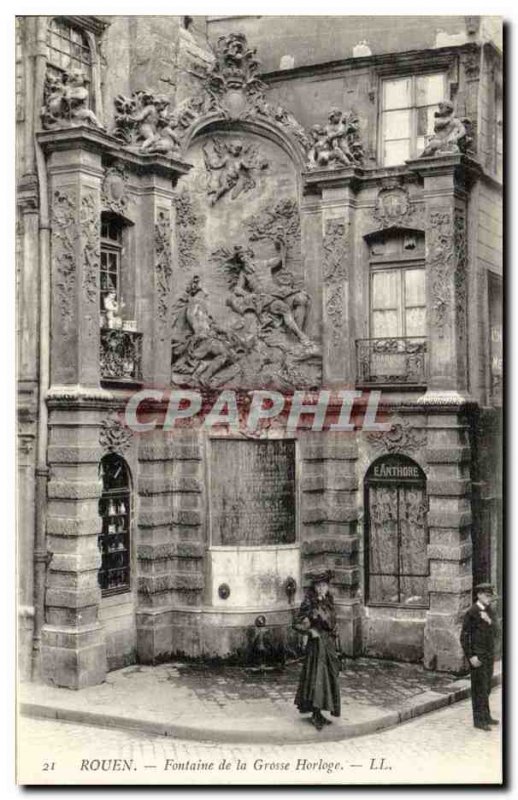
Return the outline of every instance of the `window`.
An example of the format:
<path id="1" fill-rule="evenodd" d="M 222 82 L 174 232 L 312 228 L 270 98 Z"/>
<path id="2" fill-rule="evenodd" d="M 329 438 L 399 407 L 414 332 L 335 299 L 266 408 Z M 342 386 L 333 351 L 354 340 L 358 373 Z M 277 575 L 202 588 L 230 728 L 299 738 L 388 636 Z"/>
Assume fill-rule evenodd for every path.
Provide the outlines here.
<path id="1" fill-rule="evenodd" d="M 110 293 L 115 293 L 118 308 L 121 304 L 121 265 L 122 243 L 122 223 L 117 219 L 104 214 L 101 219 L 100 278 L 100 309 L 103 313 L 105 309 L 105 297 Z"/>
<path id="2" fill-rule="evenodd" d="M 382 236 L 371 243 L 370 282 L 370 338 L 407 337 L 426 337 L 426 314 L 424 248 L 423 236 L 417 232 L 408 231 L 389 236 Z"/>
<path id="3" fill-rule="evenodd" d="M 107 454 L 100 462 L 100 474 L 102 482 L 102 493 L 99 503 L 99 513 L 102 523 L 101 532 L 98 536 L 98 545 L 102 555 L 102 562 L 98 575 L 98 579 L 103 596 L 130 590 L 130 536 L 131 502 L 130 472 L 125 460 L 116 454 Z"/>
<path id="4" fill-rule="evenodd" d="M 387 80 L 383 81 L 381 119 L 381 159 L 384 166 L 402 165 L 405 160 L 418 157 L 425 147 L 426 137 L 434 131 L 434 113 L 438 105 L 446 96 L 446 76 L 442 72 Z"/>
<path id="5" fill-rule="evenodd" d="M 429 603 L 427 585 L 429 570 L 427 551 L 428 538 L 426 522 L 426 479 L 420 467 L 407 456 L 392 454 L 380 458 L 371 465 L 365 479 L 365 530 L 366 538 L 365 557 L 366 579 L 366 598 L 368 604 L 416 606 L 427 607 Z"/>
<path id="6" fill-rule="evenodd" d="M 377 269 L 371 272 L 371 338 L 406 337 L 424 337 L 426 333 L 425 280 L 425 269 L 420 267 Z"/>
<path id="7" fill-rule="evenodd" d="M 77 29 L 61 19 L 55 18 L 49 22 L 47 33 L 47 59 L 50 69 L 61 74 L 75 68 L 81 69 L 85 73 L 87 78 L 91 82 L 92 63 L 90 47 L 86 36 L 81 30 Z"/>

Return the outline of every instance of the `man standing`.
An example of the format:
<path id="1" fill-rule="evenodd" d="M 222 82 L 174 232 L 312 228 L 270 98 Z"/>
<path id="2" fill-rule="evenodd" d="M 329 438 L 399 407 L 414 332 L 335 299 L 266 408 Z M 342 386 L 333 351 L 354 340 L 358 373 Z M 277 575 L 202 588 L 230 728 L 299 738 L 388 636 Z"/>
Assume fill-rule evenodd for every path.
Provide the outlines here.
<path id="1" fill-rule="evenodd" d="M 497 725 L 499 721 L 491 717 L 489 706 L 489 696 L 491 689 L 491 680 L 493 672 L 494 652 L 494 647 L 497 630 L 497 625 L 494 613 L 490 607 L 494 597 L 493 587 L 487 583 L 476 585 L 475 590 L 476 601 L 466 613 L 464 617 L 461 635 L 461 645 L 470 665 L 472 704 L 473 710 L 474 726 L 485 731 L 491 731 L 491 725 Z"/>

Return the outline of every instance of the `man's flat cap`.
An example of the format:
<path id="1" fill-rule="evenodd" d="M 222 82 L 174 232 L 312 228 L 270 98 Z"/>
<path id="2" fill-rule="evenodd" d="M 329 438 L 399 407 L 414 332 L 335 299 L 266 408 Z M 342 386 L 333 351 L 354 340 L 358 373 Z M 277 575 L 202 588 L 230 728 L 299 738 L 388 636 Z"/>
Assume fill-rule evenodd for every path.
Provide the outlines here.
<path id="1" fill-rule="evenodd" d="M 479 593 L 494 594 L 494 588 L 492 584 L 488 583 L 480 583 L 474 587 L 474 591 L 475 593 Z"/>

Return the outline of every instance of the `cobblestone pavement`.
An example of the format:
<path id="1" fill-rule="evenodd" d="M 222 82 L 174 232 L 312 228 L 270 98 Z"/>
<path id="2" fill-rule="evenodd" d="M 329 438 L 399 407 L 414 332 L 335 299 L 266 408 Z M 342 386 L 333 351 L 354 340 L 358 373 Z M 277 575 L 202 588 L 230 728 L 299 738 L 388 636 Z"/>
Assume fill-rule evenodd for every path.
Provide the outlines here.
<path id="1" fill-rule="evenodd" d="M 21 701 L 50 710 L 59 709 L 74 715 L 68 719 L 103 724 L 101 719 L 82 719 L 81 714 L 110 715 L 129 722 L 131 728 L 135 719 L 144 721 L 144 730 L 188 736 L 187 729 L 193 731 L 193 738 L 232 741 L 306 741 L 314 740 L 315 731 L 306 718 L 301 718 L 294 704 L 301 663 L 292 663 L 283 671 L 262 672 L 256 673 L 238 667 L 186 664 L 176 662 L 157 666 L 132 666 L 109 673 L 104 684 L 83 689 L 79 692 L 40 684 L 24 684 L 21 694 Z M 346 660 L 341 676 L 342 715 L 332 728 L 326 730 L 325 738 L 337 740 L 369 730 L 394 723 L 381 721 L 413 702 L 425 702 L 447 691 L 446 687 L 456 683 L 450 674 L 427 672 L 419 665 L 360 658 Z"/>
<path id="2" fill-rule="evenodd" d="M 203 784 L 229 783 L 277 785 L 299 783 L 379 784 L 398 783 L 471 783 L 498 784 L 501 780 L 501 740 L 500 727 L 488 733 L 472 728 L 471 701 L 466 700 L 382 732 L 340 742 L 322 744 L 258 745 L 231 745 L 189 742 L 127 731 L 111 730 L 63 722 L 20 718 L 18 729 L 18 782 L 56 784 L 62 783 Z M 500 716 L 501 689 L 492 692 L 491 705 L 493 715 Z M 99 767 L 102 759 L 111 770 L 102 772 Z M 223 759 L 230 767 L 221 768 Z"/>
<path id="3" fill-rule="evenodd" d="M 226 666 L 219 669 L 211 666 L 187 664 L 183 665 L 163 665 L 164 676 L 158 679 L 168 681 L 175 689 L 186 688 L 193 692 L 200 701 L 224 707 L 238 699 L 245 701 L 259 700 L 263 703 L 283 701 L 292 704 L 298 681 L 301 666 L 300 662 L 288 665 L 281 674 L 275 671 L 257 674 Z M 344 668 L 341 675 L 341 695 L 343 703 L 352 700 L 357 703 L 390 708 L 407 699 L 431 689 L 439 692 L 452 683 L 452 676 L 444 673 L 426 672 L 421 665 L 370 659 L 344 659 Z M 124 672 L 129 679 L 133 671 L 145 669 L 141 667 L 129 667 Z"/>

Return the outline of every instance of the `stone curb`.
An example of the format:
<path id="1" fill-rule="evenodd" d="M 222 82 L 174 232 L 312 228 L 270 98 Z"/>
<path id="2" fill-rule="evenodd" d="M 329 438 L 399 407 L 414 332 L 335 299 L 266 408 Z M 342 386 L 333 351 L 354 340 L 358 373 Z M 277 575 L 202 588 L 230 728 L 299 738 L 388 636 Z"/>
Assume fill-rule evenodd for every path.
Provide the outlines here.
<path id="1" fill-rule="evenodd" d="M 369 734 L 393 727 L 422 715 L 456 703 L 469 697 L 471 692 L 469 679 L 456 681 L 439 693 L 432 690 L 423 693 L 403 704 L 400 709 L 382 714 L 373 719 L 335 729 L 331 725 L 318 733 L 306 729 L 307 735 L 303 736 L 294 728 L 291 732 L 282 731 L 276 732 L 269 722 L 263 731 L 258 726 L 254 729 L 239 730 L 235 724 L 229 729 L 161 722 L 133 717 L 93 712 L 82 709 L 62 708 L 35 702 L 20 702 L 19 713 L 27 717 L 59 720 L 109 728 L 139 731 L 143 733 L 201 742 L 220 742 L 238 744 L 300 744 L 321 741 L 340 741 Z M 492 685 L 495 686 L 501 683 L 501 673 L 493 674 Z"/>

